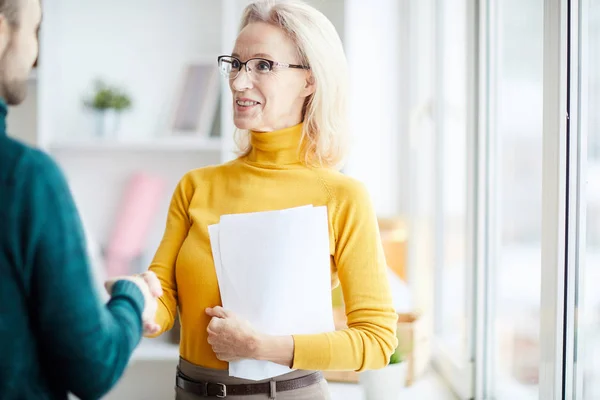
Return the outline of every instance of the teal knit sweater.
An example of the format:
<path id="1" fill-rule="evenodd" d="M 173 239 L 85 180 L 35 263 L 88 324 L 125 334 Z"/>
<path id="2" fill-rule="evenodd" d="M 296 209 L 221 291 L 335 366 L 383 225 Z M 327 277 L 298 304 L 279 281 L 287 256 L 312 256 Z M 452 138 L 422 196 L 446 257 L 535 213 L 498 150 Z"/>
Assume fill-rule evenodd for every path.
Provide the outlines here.
<path id="1" fill-rule="evenodd" d="M 61 171 L 49 156 L 5 136 L 7 106 L 0 100 L 0 400 L 25 399 L 66 399 L 69 391 L 83 399 L 98 399 L 116 383 L 127 365 L 129 357 L 141 338 L 142 330 L 141 318 L 144 302 L 141 292 L 136 285 L 128 281 L 120 281 L 114 287 L 113 295 L 108 304 L 103 304 L 97 294 L 88 262 L 81 223 L 71 195 Z"/>

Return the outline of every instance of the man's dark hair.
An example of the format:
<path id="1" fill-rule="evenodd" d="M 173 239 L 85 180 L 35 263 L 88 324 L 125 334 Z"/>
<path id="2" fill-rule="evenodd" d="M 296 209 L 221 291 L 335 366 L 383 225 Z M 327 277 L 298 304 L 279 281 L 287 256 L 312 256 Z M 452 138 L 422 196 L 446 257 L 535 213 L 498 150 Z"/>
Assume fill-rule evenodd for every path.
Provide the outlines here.
<path id="1" fill-rule="evenodd" d="M 20 21 L 19 16 L 23 0 L 0 0 L 0 14 L 4 15 L 8 22 L 12 25 L 18 25 L 19 21 Z"/>

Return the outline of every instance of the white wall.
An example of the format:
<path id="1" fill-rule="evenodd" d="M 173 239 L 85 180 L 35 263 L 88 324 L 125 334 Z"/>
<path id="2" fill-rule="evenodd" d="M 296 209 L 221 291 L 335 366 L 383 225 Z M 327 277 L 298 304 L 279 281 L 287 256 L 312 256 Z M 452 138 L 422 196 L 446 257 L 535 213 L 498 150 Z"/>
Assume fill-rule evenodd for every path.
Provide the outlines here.
<path id="1" fill-rule="evenodd" d="M 309 4 L 321 11 L 332 23 L 336 29 L 343 43 L 345 40 L 345 14 L 346 0 L 304 0 Z"/>
<path id="2" fill-rule="evenodd" d="M 7 131 L 8 135 L 24 142 L 30 145 L 35 145 L 37 141 L 37 94 L 36 81 L 32 79 L 28 83 L 28 95 L 24 102 L 18 106 L 13 106 L 9 107 L 9 111 L 7 117 Z"/>
<path id="3" fill-rule="evenodd" d="M 175 389 L 175 379 L 177 360 L 172 361 L 150 362 L 145 362 L 141 361 L 130 364 L 123 377 L 118 383 L 103 399 L 106 400 L 137 400 L 160 399 L 174 399 Z"/>
<path id="4" fill-rule="evenodd" d="M 359 179 L 365 183 L 373 199 L 376 211 L 381 216 L 397 216 L 400 212 L 400 171 L 398 159 L 400 136 L 408 133 L 401 128 L 399 115 L 402 102 L 400 67 L 400 9 L 401 3 L 397 0 L 380 0 L 375 3 L 361 0 L 347 0 L 345 6 L 345 36 L 347 53 L 350 69 L 351 90 L 350 99 L 350 126 L 352 137 L 352 149 L 345 169 L 346 173 Z"/>
<path id="5" fill-rule="evenodd" d="M 45 11 L 50 14 L 48 24 L 45 28 L 44 41 L 49 48 L 41 62 L 45 71 L 52 71 L 52 76 L 44 76 L 44 84 L 55 100 L 51 107 L 50 119 L 42 122 L 49 125 L 54 137 L 80 137 L 93 134 L 93 121 L 82 106 L 83 97 L 93 88 L 95 78 L 105 78 L 107 82 L 120 85 L 131 93 L 135 107 L 123 118 L 121 133 L 128 138 L 142 138 L 151 135 L 163 136 L 169 133 L 169 124 L 181 79 L 181 75 L 186 64 L 197 59 L 207 57 L 216 63 L 216 57 L 220 48 L 220 23 L 220 2 L 208 0 L 181 0 L 169 2 L 162 0 L 55 0 Z"/>

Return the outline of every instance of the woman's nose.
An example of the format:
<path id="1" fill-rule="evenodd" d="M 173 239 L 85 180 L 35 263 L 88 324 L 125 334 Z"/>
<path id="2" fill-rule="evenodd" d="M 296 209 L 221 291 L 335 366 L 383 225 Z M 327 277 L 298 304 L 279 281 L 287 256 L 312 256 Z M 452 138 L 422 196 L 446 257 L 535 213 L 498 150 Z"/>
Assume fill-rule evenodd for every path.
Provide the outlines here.
<path id="1" fill-rule="evenodd" d="M 250 72 L 247 71 L 246 68 L 242 68 L 236 78 L 232 79 L 232 88 L 237 91 L 242 91 L 246 89 L 252 88 L 253 84 L 252 85 L 252 80 L 250 76 Z"/>

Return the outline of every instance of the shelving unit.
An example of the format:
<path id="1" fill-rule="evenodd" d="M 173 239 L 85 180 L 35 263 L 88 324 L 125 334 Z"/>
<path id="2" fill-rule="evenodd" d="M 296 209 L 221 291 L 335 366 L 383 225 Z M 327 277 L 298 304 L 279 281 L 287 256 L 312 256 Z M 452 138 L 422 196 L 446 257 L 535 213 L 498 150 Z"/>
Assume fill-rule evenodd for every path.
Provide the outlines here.
<path id="1" fill-rule="evenodd" d="M 160 240 L 172 191 L 180 178 L 189 170 L 219 163 L 233 157 L 231 110 L 230 100 L 220 92 L 213 99 L 219 106 L 211 126 L 212 131 L 186 135 L 176 133 L 174 123 L 186 70 L 192 63 L 214 60 L 216 69 L 216 57 L 232 44 L 233 37 L 222 24 L 234 16 L 227 10 L 238 10 L 245 2 L 241 0 L 182 0 L 172 4 L 159 0 L 135 0 L 124 2 L 117 0 L 55 0 L 44 4 L 44 21 L 40 34 L 40 53 L 38 66 L 30 78 L 30 97 L 35 99 L 21 115 L 37 115 L 33 134 L 21 133 L 55 158 L 65 173 L 92 241 L 103 247 L 108 243 L 129 177 L 138 172 L 144 172 L 160 178 L 166 184 L 145 248 L 149 254 L 154 252 Z M 118 133 L 96 137 L 96 116 L 82 105 L 99 79 L 123 89 L 131 96 L 133 107 L 121 116 Z M 25 121 L 14 127 L 21 132 Z"/>
<path id="2" fill-rule="evenodd" d="M 112 152 L 110 151 L 127 152 L 149 151 L 154 152 L 159 151 L 180 152 L 220 152 L 222 147 L 221 137 L 197 137 L 189 136 L 187 137 L 166 137 L 153 139 L 127 140 L 92 138 L 80 140 L 66 140 L 53 142 L 48 147 L 51 152 L 77 151 L 84 151 L 88 152 L 93 151 Z"/>
<path id="3" fill-rule="evenodd" d="M 135 350 L 131 359 L 132 362 L 149 361 L 175 361 L 179 359 L 179 346 L 175 344 L 169 343 L 166 340 L 159 338 L 152 339 L 144 338 Z"/>

